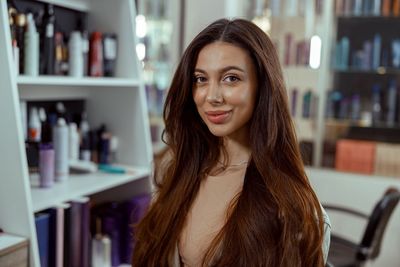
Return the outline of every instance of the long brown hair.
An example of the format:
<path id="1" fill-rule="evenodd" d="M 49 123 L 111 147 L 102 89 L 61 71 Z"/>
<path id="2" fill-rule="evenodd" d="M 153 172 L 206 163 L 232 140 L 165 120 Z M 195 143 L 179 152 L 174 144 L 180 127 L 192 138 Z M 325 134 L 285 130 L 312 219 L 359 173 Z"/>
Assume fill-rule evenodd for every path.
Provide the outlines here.
<path id="1" fill-rule="evenodd" d="M 289 267 L 298 266 L 310 267 L 323 266 L 322 244 L 323 234 L 323 218 L 319 202 L 308 181 L 301 158 L 291 117 L 288 108 L 286 91 L 279 61 L 274 47 L 268 36 L 251 22 L 240 19 L 231 20 L 221 19 L 211 24 L 196 36 L 184 53 L 172 81 L 164 106 L 165 136 L 167 145 L 172 156 L 162 173 L 162 181 L 156 181 L 158 188 L 157 196 L 147 214 L 136 228 L 136 243 L 133 255 L 132 266 L 137 267 L 170 266 L 177 248 L 177 243 L 188 212 L 197 193 L 202 180 L 218 159 L 222 143 L 220 138 L 213 136 L 200 118 L 192 97 L 193 75 L 198 55 L 201 49 L 208 44 L 218 41 L 226 42 L 245 49 L 251 57 L 257 71 L 258 89 L 254 113 L 249 123 L 250 137 L 251 159 L 246 171 L 243 188 L 240 194 L 232 201 L 226 224 L 215 238 L 204 257 L 203 262 L 204 266 L 285 266 Z"/>

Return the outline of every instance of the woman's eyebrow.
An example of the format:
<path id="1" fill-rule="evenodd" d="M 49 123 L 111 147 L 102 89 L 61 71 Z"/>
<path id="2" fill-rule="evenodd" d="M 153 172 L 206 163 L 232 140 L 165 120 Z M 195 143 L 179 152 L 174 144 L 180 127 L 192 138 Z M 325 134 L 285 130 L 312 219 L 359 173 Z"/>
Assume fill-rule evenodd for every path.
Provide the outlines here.
<path id="1" fill-rule="evenodd" d="M 227 66 L 219 70 L 220 73 L 223 73 L 230 70 L 235 70 L 245 73 L 245 70 L 237 66 L 231 65 L 233 66 Z M 207 73 L 206 71 L 199 68 L 197 68 L 193 71 L 198 72 L 205 74 Z"/>

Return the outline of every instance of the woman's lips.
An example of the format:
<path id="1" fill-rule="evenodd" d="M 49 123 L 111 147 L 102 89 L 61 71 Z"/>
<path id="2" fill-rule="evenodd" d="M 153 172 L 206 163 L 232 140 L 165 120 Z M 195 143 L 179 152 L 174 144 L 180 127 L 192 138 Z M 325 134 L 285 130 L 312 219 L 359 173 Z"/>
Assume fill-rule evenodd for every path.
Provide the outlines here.
<path id="1" fill-rule="evenodd" d="M 224 123 L 229 116 L 231 111 L 209 111 L 205 112 L 206 115 L 208 120 L 213 123 L 216 124 L 220 124 Z"/>

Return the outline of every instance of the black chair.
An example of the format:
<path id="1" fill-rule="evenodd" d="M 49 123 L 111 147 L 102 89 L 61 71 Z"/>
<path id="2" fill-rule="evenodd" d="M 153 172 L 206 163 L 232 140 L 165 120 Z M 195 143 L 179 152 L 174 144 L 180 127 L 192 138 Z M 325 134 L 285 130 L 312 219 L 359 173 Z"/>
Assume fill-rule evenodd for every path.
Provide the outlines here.
<path id="1" fill-rule="evenodd" d="M 331 235 L 331 242 L 328 257 L 328 262 L 335 267 L 362 267 L 369 261 L 377 258 L 380 252 L 382 239 L 388 222 L 392 213 L 400 199 L 400 192 L 394 188 L 389 188 L 375 206 L 372 212 L 369 216 L 357 211 L 348 208 L 329 205 L 323 205 L 325 209 L 337 211 L 363 218 L 368 221 L 361 242 L 358 244 L 345 239 L 334 234 Z"/>

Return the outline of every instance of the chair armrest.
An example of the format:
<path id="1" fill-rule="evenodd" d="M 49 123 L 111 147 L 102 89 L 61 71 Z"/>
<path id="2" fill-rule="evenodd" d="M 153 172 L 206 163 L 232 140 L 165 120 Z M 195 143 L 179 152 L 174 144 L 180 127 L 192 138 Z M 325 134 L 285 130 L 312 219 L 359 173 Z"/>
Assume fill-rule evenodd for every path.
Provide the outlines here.
<path id="1" fill-rule="evenodd" d="M 365 219 L 369 219 L 369 215 L 363 213 L 349 208 L 339 206 L 324 204 L 322 204 L 323 208 L 327 210 L 331 210 L 345 213 L 359 217 Z"/>

